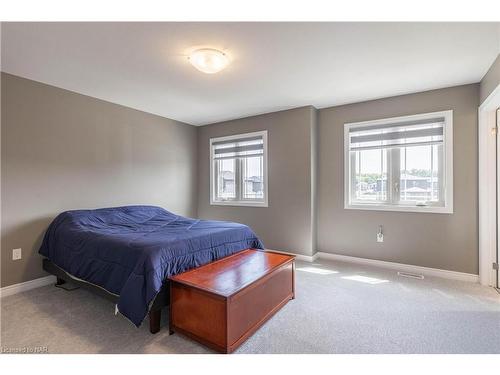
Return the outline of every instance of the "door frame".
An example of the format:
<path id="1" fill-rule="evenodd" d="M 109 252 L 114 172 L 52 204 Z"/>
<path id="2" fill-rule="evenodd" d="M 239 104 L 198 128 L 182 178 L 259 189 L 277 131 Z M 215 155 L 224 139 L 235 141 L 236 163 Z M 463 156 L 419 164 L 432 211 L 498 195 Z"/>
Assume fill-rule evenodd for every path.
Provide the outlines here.
<path id="1" fill-rule="evenodd" d="M 495 89 L 484 101 L 480 106 L 478 110 L 478 174 L 479 210 L 479 280 L 482 285 L 492 286 L 496 286 L 496 272 L 491 265 L 496 261 L 497 243 L 497 164 L 496 148 L 497 146 L 496 137 L 496 111 L 500 106 L 500 83 Z"/>

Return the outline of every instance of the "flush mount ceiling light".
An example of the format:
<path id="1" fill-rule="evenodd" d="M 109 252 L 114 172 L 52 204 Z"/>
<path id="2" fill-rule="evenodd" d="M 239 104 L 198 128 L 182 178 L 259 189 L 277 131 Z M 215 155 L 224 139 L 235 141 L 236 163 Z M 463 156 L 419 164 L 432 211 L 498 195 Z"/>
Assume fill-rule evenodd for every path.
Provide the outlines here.
<path id="1" fill-rule="evenodd" d="M 202 72 L 209 74 L 213 74 L 218 72 L 222 70 L 229 64 L 229 60 L 228 56 L 223 52 L 215 49 L 205 48 L 196 50 L 191 53 L 188 58 L 190 63 L 197 69 Z"/>

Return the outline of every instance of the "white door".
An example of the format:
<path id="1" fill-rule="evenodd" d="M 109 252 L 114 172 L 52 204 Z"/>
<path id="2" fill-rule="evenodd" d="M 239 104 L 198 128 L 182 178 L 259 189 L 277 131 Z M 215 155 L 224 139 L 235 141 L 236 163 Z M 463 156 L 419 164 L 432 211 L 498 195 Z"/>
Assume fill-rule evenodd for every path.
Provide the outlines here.
<path id="1" fill-rule="evenodd" d="M 500 120 L 500 107 L 496 111 L 496 161 L 497 183 L 497 227 L 496 250 L 496 257 L 495 261 L 496 265 L 495 280 L 495 284 L 496 288 L 500 288 L 500 272 L 499 268 L 500 260 L 500 248 L 499 244 L 500 234 L 500 223 L 499 219 L 500 207 L 500 161 L 500 144 L 499 140 Z"/>

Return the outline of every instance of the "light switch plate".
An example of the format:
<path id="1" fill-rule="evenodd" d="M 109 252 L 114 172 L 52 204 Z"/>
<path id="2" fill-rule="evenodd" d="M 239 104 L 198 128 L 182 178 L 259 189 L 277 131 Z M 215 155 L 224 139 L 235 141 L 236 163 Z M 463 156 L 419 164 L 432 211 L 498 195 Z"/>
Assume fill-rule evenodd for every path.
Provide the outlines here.
<path id="1" fill-rule="evenodd" d="M 17 248 L 12 250 L 12 259 L 14 260 L 18 260 L 22 258 L 22 250 L 21 248 Z"/>

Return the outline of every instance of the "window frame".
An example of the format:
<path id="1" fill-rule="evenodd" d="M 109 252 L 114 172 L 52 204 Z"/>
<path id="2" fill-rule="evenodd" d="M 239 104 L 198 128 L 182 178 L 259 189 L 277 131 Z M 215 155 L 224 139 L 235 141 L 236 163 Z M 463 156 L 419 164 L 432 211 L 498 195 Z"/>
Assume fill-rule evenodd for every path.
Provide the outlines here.
<path id="1" fill-rule="evenodd" d="M 429 213 L 438 213 L 453 214 L 453 110 L 442 111 L 405 116 L 387 118 L 358 122 L 344 124 L 344 209 L 386 211 Z M 351 157 L 349 149 L 349 130 L 356 127 L 361 127 L 381 125 L 394 122 L 401 122 L 417 120 L 430 119 L 436 117 L 444 117 L 445 121 L 443 128 L 443 158 L 442 163 L 444 170 L 439 170 L 439 176 L 444 178 L 444 180 L 440 179 L 441 190 L 440 192 L 444 198 L 443 206 L 430 204 L 426 206 L 418 206 L 410 203 L 406 204 L 400 202 L 396 202 L 391 198 L 394 190 L 394 183 L 393 179 L 394 175 L 399 175 L 400 164 L 391 160 L 393 155 L 392 148 L 387 148 L 387 159 L 388 181 L 387 185 L 391 187 L 387 189 L 388 203 L 371 203 L 365 202 L 361 203 L 352 201 L 352 190 Z M 394 174 L 395 168 L 399 170 Z M 392 167 L 393 171 L 389 172 Z"/>
<path id="2" fill-rule="evenodd" d="M 268 149 L 267 130 L 252 132 L 220 137 L 210 138 L 209 142 L 210 164 L 210 205 L 233 206 L 262 207 L 268 207 Z M 215 172 L 214 163 L 213 142 L 230 141 L 234 139 L 238 139 L 255 137 L 257 136 L 262 136 L 263 142 L 263 189 L 264 197 L 262 200 L 248 199 L 242 199 L 241 173 L 242 173 L 239 161 L 235 162 L 235 191 L 236 199 L 224 201 L 222 200 L 217 200 L 215 196 L 216 190 L 216 186 L 215 186 L 217 179 L 214 175 Z M 233 159 L 242 159 L 237 157 L 236 157 Z"/>

